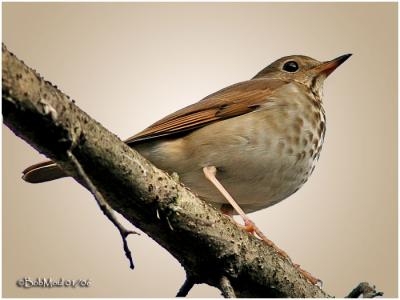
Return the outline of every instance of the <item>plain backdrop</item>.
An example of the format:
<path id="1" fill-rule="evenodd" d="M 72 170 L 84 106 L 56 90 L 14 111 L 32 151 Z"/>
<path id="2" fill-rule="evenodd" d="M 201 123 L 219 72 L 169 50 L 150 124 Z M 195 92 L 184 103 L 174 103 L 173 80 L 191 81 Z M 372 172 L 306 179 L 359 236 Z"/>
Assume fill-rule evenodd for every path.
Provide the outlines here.
<path id="1" fill-rule="evenodd" d="M 230 84 L 248 79 L 275 59 L 292 54 L 304 54 L 320 60 L 328 60 L 347 53 L 355 54 L 326 80 L 324 98 L 327 120 L 327 132 L 320 160 L 314 173 L 305 186 L 288 199 L 270 208 L 250 215 L 258 226 L 304 268 L 322 280 L 326 291 L 337 296 L 344 296 L 361 281 L 370 281 L 389 297 L 397 297 L 397 3 L 149 3 L 98 4 L 64 3 L 3 3 L 3 40 L 10 50 L 75 100 L 76 104 L 124 140 L 162 117 Z M 184 280 L 184 271 L 176 260 L 145 234 L 128 238 L 137 268 L 132 272 L 124 255 L 119 234 L 98 208 L 92 196 L 70 178 L 39 185 L 32 185 L 21 181 L 21 171 L 29 165 L 45 158 L 3 126 L 3 297 L 173 297 Z M 38 278 L 90 279 L 90 288 L 20 289 L 14 282 L 23 277 Z M 190 297 L 219 297 L 219 290 L 205 285 L 198 285 L 190 293 Z"/>

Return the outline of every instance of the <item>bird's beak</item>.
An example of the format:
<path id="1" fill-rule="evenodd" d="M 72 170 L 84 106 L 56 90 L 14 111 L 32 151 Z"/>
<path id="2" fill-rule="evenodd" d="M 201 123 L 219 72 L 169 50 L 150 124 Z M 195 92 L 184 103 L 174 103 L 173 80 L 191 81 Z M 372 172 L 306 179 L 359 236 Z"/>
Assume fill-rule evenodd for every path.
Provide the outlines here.
<path id="1" fill-rule="evenodd" d="M 315 70 L 316 70 L 318 74 L 324 74 L 326 78 L 327 77 L 339 66 L 347 60 L 353 54 L 346 54 L 326 62 L 324 62 L 316 67 Z"/>

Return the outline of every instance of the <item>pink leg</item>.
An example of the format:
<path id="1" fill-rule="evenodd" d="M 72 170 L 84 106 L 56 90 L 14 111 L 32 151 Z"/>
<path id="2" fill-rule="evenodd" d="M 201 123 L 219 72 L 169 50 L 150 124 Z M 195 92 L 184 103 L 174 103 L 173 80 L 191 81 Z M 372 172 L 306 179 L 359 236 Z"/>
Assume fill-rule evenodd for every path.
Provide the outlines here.
<path id="1" fill-rule="evenodd" d="M 209 166 L 202 168 L 206 178 L 217 188 L 226 199 L 236 212 L 241 216 L 243 220 L 245 225 L 245 229 L 250 232 L 254 232 L 264 241 L 269 245 L 273 247 L 276 251 L 284 257 L 290 259 L 288 255 L 284 251 L 279 248 L 261 232 L 255 224 L 251 221 L 240 207 L 226 189 L 221 184 L 216 177 L 216 168 L 213 166 Z"/>
<path id="2" fill-rule="evenodd" d="M 213 184 L 226 199 L 232 207 L 242 218 L 244 222 L 246 231 L 254 233 L 254 232 L 265 242 L 276 250 L 278 254 L 292 262 L 289 256 L 283 250 L 278 247 L 261 232 L 258 228 L 247 216 L 237 203 L 229 193 L 218 180 L 216 177 L 216 172 L 217 170 L 215 166 L 209 166 L 202 168 L 206 178 Z M 318 278 L 313 277 L 310 273 L 300 268 L 300 266 L 296 264 L 293 265 L 312 283 L 316 284 L 321 281 L 317 279 Z M 228 211 L 222 212 L 231 216 L 231 213 Z"/>

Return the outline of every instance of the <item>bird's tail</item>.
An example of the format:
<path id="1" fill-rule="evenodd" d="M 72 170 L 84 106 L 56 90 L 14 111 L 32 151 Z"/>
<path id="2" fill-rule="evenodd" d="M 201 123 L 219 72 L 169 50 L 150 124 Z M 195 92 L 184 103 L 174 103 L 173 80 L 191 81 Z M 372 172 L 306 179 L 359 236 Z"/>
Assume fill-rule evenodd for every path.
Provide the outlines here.
<path id="1" fill-rule="evenodd" d="M 23 179 L 28 182 L 33 183 L 40 183 L 66 177 L 68 176 L 57 164 L 52 161 L 46 161 L 39 163 L 35 164 L 25 169 L 23 172 L 22 180 Z"/>

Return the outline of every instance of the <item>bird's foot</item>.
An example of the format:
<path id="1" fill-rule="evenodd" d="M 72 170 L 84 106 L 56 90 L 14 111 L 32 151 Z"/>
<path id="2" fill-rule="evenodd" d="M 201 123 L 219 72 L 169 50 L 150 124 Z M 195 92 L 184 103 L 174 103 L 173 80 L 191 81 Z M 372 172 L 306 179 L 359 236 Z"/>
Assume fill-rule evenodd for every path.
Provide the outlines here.
<path id="1" fill-rule="evenodd" d="M 312 274 L 305 270 L 301 268 L 299 264 L 293 264 L 298 270 L 308 281 L 314 285 L 320 285 L 322 288 L 322 281 L 319 279 L 313 276 Z"/>
<path id="2" fill-rule="evenodd" d="M 256 233 L 256 228 L 255 224 L 251 221 L 249 220 L 245 220 L 243 228 L 245 229 L 245 231 L 249 232 L 251 234 L 255 235 Z"/>
<path id="3" fill-rule="evenodd" d="M 244 221 L 244 225 L 238 224 L 241 227 L 248 232 L 254 235 L 256 235 L 261 239 L 268 245 L 274 249 L 278 254 L 292 263 L 296 268 L 308 281 L 314 285 L 320 284 L 318 285 L 322 286 L 322 281 L 319 279 L 313 276 L 312 274 L 305 270 L 301 268 L 299 264 L 294 264 L 286 252 L 278 247 L 278 246 L 264 235 L 250 219 L 245 219 Z"/>
<path id="4" fill-rule="evenodd" d="M 249 219 L 244 219 L 244 226 L 240 225 L 243 229 L 252 234 L 259 237 L 262 240 L 268 245 L 274 249 L 279 255 L 288 260 L 291 261 L 290 257 L 288 256 L 286 252 L 281 249 L 274 243 L 264 235 L 262 231 L 256 226 L 254 222 L 253 222 Z"/>

